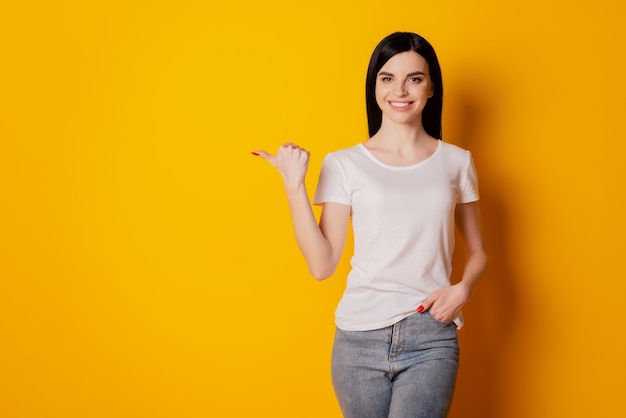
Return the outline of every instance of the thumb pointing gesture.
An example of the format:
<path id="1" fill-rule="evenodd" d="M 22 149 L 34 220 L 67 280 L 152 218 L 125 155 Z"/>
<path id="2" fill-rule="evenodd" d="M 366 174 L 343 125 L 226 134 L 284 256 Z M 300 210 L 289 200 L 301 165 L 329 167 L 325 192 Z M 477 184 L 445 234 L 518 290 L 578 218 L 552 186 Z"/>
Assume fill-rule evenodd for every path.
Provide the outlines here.
<path id="1" fill-rule="evenodd" d="M 259 151 L 254 151 L 253 150 L 252 155 L 259 156 L 269 162 L 273 165 L 275 166 L 275 156 L 272 155 L 262 150 L 257 150 Z"/>
<path id="2" fill-rule="evenodd" d="M 251 154 L 259 156 L 272 164 L 281 174 L 286 184 L 296 186 L 304 183 L 305 176 L 308 168 L 309 156 L 309 152 L 305 149 L 290 142 L 281 146 L 275 156 L 261 150 L 255 151 Z"/>

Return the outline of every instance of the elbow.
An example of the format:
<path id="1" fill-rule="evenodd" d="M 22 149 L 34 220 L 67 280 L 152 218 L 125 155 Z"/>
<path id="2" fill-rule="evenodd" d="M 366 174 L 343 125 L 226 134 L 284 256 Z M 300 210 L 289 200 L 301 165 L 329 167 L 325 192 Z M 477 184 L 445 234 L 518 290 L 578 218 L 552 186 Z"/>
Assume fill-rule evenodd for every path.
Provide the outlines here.
<path id="1" fill-rule="evenodd" d="M 470 258 L 474 258 L 477 260 L 486 267 L 489 262 L 489 257 L 486 251 L 483 247 L 481 247 L 475 250 L 471 251 L 470 250 L 468 257 Z"/>
<path id="2" fill-rule="evenodd" d="M 485 269 L 488 267 L 489 263 L 489 255 L 484 248 L 482 251 L 483 264 Z"/>
<path id="3" fill-rule="evenodd" d="M 487 269 L 487 268 L 489 264 L 489 257 L 487 253 L 484 249 L 481 249 L 476 256 L 479 261 L 481 276 L 482 276 Z"/>
<path id="4" fill-rule="evenodd" d="M 339 260 L 335 260 L 335 258 L 330 254 L 320 254 L 315 257 L 311 257 L 306 259 L 308 268 L 312 276 L 318 281 L 322 281 L 332 276 L 335 272 Z"/>
<path id="5" fill-rule="evenodd" d="M 322 281 L 332 276 L 334 272 L 334 268 L 324 267 L 326 268 L 310 268 L 310 272 L 314 278 L 318 281 Z"/>

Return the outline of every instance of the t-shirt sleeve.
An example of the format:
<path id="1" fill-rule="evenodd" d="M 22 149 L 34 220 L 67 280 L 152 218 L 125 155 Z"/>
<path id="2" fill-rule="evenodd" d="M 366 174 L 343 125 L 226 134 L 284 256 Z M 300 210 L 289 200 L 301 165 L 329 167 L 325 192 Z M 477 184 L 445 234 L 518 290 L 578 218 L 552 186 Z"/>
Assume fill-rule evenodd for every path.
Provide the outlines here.
<path id="1" fill-rule="evenodd" d="M 331 154 L 328 154 L 323 161 L 316 192 L 313 200 L 313 204 L 318 205 L 328 202 L 338 203 L 351 206 L 351 197 L 347 183 L 345 172 L 341 164 L 337 158 Z"/>
<path id="2" fill-rule="evenodd" d="M 468 151 L 468 155 L 466 163 L 460 177 L 459 188 L 458 203 L 470 203 L 479 200 L 478 180 L 472 154 Z"/>

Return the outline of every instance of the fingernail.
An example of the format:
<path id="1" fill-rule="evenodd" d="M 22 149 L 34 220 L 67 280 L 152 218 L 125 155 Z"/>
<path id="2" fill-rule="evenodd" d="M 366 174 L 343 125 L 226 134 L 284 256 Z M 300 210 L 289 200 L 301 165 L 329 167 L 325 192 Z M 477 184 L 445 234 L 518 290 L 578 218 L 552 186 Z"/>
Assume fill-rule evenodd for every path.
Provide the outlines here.
<path id="1" fill-rule="evenodd" d="M 424 311 L 424 307 L 420 305 L 417 309 L 416 311 L 419 313 L 423 312 Z"/>
<path id="2" fill-rule="evenodd" d="M 255 151 L 251 152 L 251 154 L 255 156 L 259 156 L 260 154 L 257 152 L 253 152 Z"/>

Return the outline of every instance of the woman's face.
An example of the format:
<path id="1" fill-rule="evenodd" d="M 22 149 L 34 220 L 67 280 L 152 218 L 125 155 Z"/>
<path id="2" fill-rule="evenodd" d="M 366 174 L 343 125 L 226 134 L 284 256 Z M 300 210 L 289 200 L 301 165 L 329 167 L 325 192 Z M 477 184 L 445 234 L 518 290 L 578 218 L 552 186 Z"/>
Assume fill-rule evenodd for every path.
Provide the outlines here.
<path id="1" fill-rule="evenodd" d="M 430 78 L 428 64 L 422 56 L 413 51 L 407 51 L 398 54 L 389 59 L 380 70 L 377 75 L 375 93 L 377 103 L 383 114 L 383 120 L 386 118 L 397 123 L 411 123 L 421 122 L 421 114 L 426 102 L 433 94 L 433 85 Z"/>

